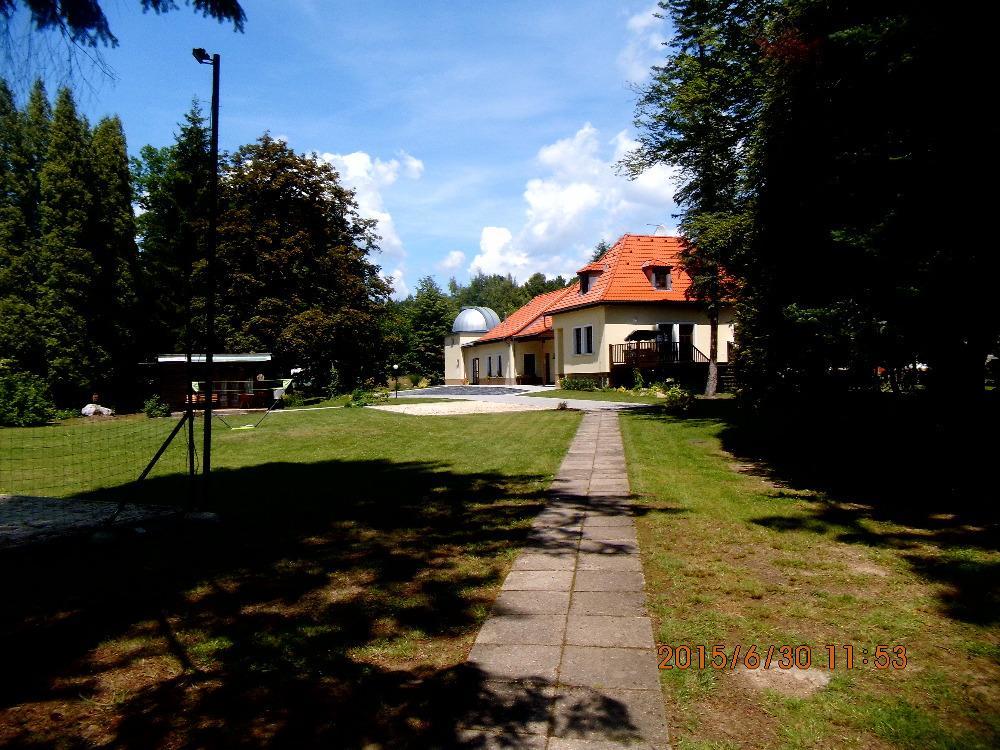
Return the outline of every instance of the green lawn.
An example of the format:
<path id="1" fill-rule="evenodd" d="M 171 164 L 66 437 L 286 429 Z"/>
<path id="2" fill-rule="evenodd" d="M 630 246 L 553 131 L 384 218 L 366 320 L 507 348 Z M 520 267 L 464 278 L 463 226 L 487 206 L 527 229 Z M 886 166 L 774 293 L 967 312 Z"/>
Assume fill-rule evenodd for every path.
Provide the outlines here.
<path id="1" fill-rule="evenodd" d="M 665 400 L 650 396 L 641 396 L 619 391 L 580 391 L 559 389 L 548 391 L 535 392 L 525 395 L 533 397 L 556 398 L 564 400 L 572 399 L 635 403 L 642 404 L 662 404 Z"/>
<path id="2" fill-rule="evenodd" d="M 749 686 L 722 670 L 662 670 L 672 737 L 678 750 L 754 748 L 984 748 L 1000 746 L 1000 640 L 997 586 L 1000 561 L 994 528 L 973 506 L 966 515 L 955 492 L 937 494 L 932 477 L 948 472 L 929 471 L 904 434 L 890 430 L 890 419 L 869 432 L 854 424 L 855 441 L 840 448 L 792 428 L 773 431 L 795 460 L 782 466 L 777 443 L 772 444 L 775 470 L 722 449 L 763 446 L 767 439 L 740 440 L 740 424 L 723 416 L 715 403 L 717 415 L 678 419 L 651 413 L 622 413 L 621 418 L 631 484 L 643 507 L 638 523 L 647 587 L 659 642 L 672 645 L 724 644 L 727 653 L 756 644 L 762 655 L 770 644 L 811 645 L 814 665 L 827 667 L 826 644 L 853 644 L 859 656 L 881 644 L 907 646 L 906 669 L 883 671 L 859 664 L 851 673 L 837 665 L 828 688 L 810 697 L 790 697 Z M 905 495 L 897 506 L 874 479 L 847 496 L 840 485 L 866 477 L 866 454 L 873 472 L 891 476 Z M 910 459 L 913 488 L 895 473 L 895 452 Z M 833 464 L 829 492 L 815 488 L 828 459 Z M 949 441 L 969 445 L 965 435 L 945 433 Z M 817 431 L 836 427 L 817 416 Z M 892 446 L 884 441 L 887 431 L 895 436 Z"/>
<path id="3" fill-rule="evenodd" d="M 0 551 L 0 566 L 18 573 L 5 578 L 4 606 L 0 610 L 0 638 L 7 645 L 0 705 L 0 746 L 77 747 L 433 747 L 445 745 L 454 733 L 454 711 L 482 691 L 481 676 L 461 665 L 580 421 L 575 412 L 507 413 L 418 419 L 369 409 L 338 409 L 274 415 L 253 431 L 216 430 L 213 482 L 206 503 L 222 520 L 155 529 L 98 545 L 79 540 L 37 549 Z M 149 481 L 150 499 L 185 499 L 183 476 L 160 476 Z"/>

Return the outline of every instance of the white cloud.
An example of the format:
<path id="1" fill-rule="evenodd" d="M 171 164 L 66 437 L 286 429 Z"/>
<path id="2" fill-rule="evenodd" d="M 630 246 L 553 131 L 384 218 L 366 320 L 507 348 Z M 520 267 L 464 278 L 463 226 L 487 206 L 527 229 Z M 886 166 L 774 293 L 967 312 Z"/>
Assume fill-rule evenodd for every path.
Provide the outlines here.
<path id="1" fill-rule="evenodd" d="M 400 151 L 400 156 L 403 161 L 403 166 L 406 176 L 412 179 L 418 179 L 423 175 L 424 169 L 424 164 L 422 160 L 416 158 L 404 151 Z"/>
<path id="2" fill-rule="evenodd" d="M 627 80 L 638 83 L 648 78 L 651 66 L 664 62 L 665 50 L 663 46 L 667 39 L 663 32 L 666 21 L 653 15 L 661 11 L 656 3 L 631 17 L 627 20 L 628 40 L 619 55 L 617 61 Z"/>
<path id="3" fill-rule="evenodd" d="M 607 141 L 601 139 L 599 131 L 589 123 L 585 124 L 571 136 L 542 147 L 537 153 L 537 164 L 543 174 L 527 180 L 524 191 L 525 219 L 523 226 L 515 232 L 505 227 L 483 227 L 479 251 L 469 266 L 470 273 L 511 273 L 522 280 L 538 270 L 550 276 L 572 274 L 584 263 L 599 240 L 615 241 L 622 233 L 653 233 L 655 225 L 663 224 L 668 233 L 673 233 L 675 225 L 672 197 L 675 189 L 675 174 L 665 165 L 654 166 L 633 181 L 617 174 L 614 164 L 638 145 L 623 130 Z"/>
<path id="4" fill-rule="evenodd" d="M 394 290 L 392 296 L 395 299 L 403 299 L 408 296 L 409 292 L 408 284 L 406 284 L 404 272 L 401 268 L 397 268 L 389 274 L 382 274 L 383 279 L 392 285 Z"/>
<path id="5" fill-rule="evenodd" d="M 441 270 L 448 271 L 457 269 L 463 265 L 466 258 L 465 253 L 457 250 L 454 250 L 449 252 L 445 258 L 438 264 Z"/>
<path id="6" fill-rule="evenodd" d="M 320 158 L 329 163 L 338 171 L 344 184 L 355 190 L 359 211 L 362 217 L 377 220 L 377 232 L 382 238 L 381 247 L 384 253 L 393 258 L 402 259 L 405 255 L 403 243 L 397 231 L 390 212 L 386 208 L 382 190 L 397 182 L 401 174 L 410 179 L 420 179 L 424 166 L 422 161 L 401 150 L 400 155 L 403 161 L 395 158 L 385 161 L 359 150 L 349 154 L 321 153 Z"/>
<path id="7" fill-rule="evenodd" d="M 482 229 L 480 241 L 480 253 L 475 256 L 469 268 L 471 273 L 481 272 L 486 274 L 503 273 L 512 273 L 517 274 L 522 271 L 528 266 L 529 260 L 527 254 L 516 249 L 512 244 L 513 238 L 511 233 L 507 228 L 487 226 Z"/>
<path id="8" fill-rule="evenodd" d="M 344 154 L 324 152 L 318 156 L 333 166 L 339 173 L 343 184 L 354 190 L 360 216 L 377 221 L 376 231 L 381 237 L 380 246 L 385 257 L 397 265 L 394 271 L 382 276 L 395 287 L 393 297 L 399 299 L 406 297 L 410 293 L 405 278 L 404 262 L 406 254 L 403 242 L 397 230 L 391 214 L 387 208 L 383 191 L 396 183 L 401 176 L 413 180 L 421 179 L 424 169 L 423 161 L 401 150 L 397 157 L 385 161 L 361 151 Z"/>

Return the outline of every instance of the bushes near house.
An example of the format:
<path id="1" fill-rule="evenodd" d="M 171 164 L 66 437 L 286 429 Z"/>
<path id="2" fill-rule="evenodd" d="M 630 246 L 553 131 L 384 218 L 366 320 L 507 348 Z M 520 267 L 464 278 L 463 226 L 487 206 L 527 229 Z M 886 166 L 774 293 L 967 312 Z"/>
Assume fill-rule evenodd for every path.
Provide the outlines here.
<path id="1" fill-rule="evenodd" d="M 596 391 L 602 389 L 602 384 L 600 380 L 592 378 L 580 377 L 574 377 L 572 378 L 564 378 L 560 384 L 562 390 L 579 391 Z"/>
<path id="2" fill-rule="evenodd" d="M 142 411 L 150 418 L 165 417 L 170 415 L 170 410 L 167 404 L 157 395 L 153 395 L 144 402 Z"/>
<path id="3" fill-rule="evenodd" d="M 55 407 L 45 382 L 40 378 L 32 374 L 5 370 L 0 370 L 0 426 L 11 426 L 20 427 L 46 424 L 56 416 Z"/>
<path id="4" fill-rule="evenodd" d="M 345 408 L 362 407 L 377 404 L 382 404 L 388 402 L 389 396 L 389 391 L 384 388 L 375 388 L 371 389 L 357 388 L 352 393 L 349 400 L 344 404 Z"/>

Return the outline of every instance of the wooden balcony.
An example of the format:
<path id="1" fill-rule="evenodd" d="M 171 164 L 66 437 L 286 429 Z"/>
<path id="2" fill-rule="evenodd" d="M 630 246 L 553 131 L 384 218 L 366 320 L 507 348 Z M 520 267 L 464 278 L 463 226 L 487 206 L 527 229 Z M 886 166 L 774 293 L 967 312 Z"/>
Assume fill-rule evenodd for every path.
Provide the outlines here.
<path id="1" fill-rule="evenodd" d="M 708 362 L 708 358 L 689 341 L 680 341 L 653 340 L 627 342 L 620 344 L 609 344 L 611 366 L 620 366 L 640 368 L 654 368 L 669 365 L 689 363 L 703 364 Z"/>

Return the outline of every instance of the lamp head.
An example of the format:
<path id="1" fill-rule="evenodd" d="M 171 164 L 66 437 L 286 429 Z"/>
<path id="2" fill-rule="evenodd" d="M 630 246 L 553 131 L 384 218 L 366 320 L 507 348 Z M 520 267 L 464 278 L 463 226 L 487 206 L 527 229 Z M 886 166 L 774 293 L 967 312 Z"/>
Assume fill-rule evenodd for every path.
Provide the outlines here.
<path id="1" fill-rule="evenodd" d="M 204 48 L 196 48 L 192 50 L 193 57 L 201 64 L 206 64 L 211 62 L 211 57 Z"/>
<path id="2" fill-rule="evenodd" d="M 394 371 L 397 370 L 398 370 L 398 364 L 393 364 L 392 367 Z"/>

